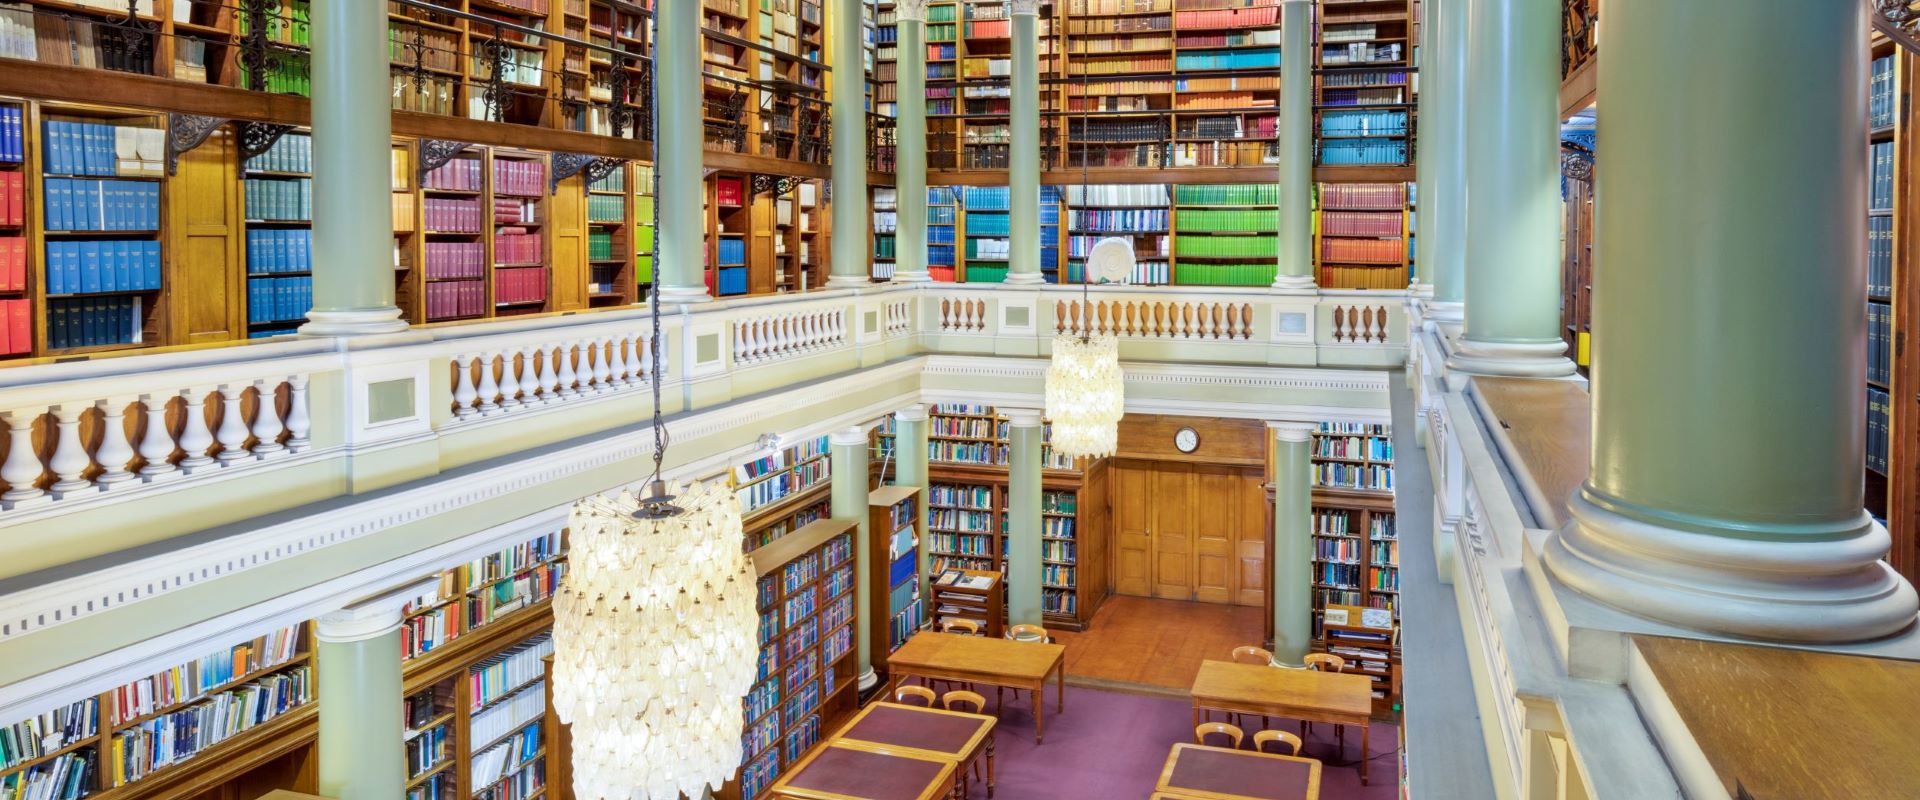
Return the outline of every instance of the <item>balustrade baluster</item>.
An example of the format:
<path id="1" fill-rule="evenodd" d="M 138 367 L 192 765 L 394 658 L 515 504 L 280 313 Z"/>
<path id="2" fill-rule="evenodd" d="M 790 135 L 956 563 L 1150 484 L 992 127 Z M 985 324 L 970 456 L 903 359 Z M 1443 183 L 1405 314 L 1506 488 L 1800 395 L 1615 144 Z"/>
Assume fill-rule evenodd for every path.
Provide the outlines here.
<path id="1" fill-rule="evenodd" d="M 581 392 L 576 387 L 578 377 L 574 368 L 575 350 L 578 345 L 578 341 L 567 341 L 556 346 L 555 351 L 558 362 L 559 396 L 565 400 L 581 396 Z"/>
<path id="2" fill-rule="evenodd" d="M 279 438 L 283 428 L 277 402 L 278 380 L 256 379 L 253 384 L 256 394 L 256 409 L 252 432 L 255 442 L 251 452 L 257 456 L 268 457 L 282 455 L 285 449 Z"/>
<path id="3" fill-rule="evenodd" d="M 541 389 L 535 357 L 535 348 L 531 345 L 524 345 L 519 348 L 522 363 L 519 374 L 519 386 L 523 405 L 530 406 L 544 403 L 546 399 L 540 395 Z"/>
<path id="4" fill-rule="evenodd" d="M 610 381 L 614 388 L 624 388 L 630 385 L 629 372 L 629 365 L 627 353 L 630 335 L 625 333 L 615 333 L 610 339 L 612 354 L 610 369 Z"/>
<path id="5" fill-rule="evenodd" d="M 614 387 L 611 383 L 612 371 L 608 350 L 612 341 L 610 336 L 602 336 L 594 340 L 595 369 L 594 376 L 597 389 L 603 393 L 612 391 Z"/>
<path id="6" fill-rule="evenodd" d="M 43 497 L 47 492 L 35 485 L 46 470 L 33 445 L 33 424 L 43 412 L 16 410 L 2 413 L 9 428 L 10 442 L 6 461 L 0 465 L 0 478 L 8 483 L 9 489 L 0 499 L 11 504 Z"/>
<path id="7" fill-rule="evenodd" d="M 222 384 L 219 389 L 223 402 L 221 420 L 216 436 L 221 449 L 217 460 L 223 465 L 231 464 L 252 455 L 244 448 L 250 432 L 245 422 L 242 406 L 244 387 L 231 384 Z"/>
<path id="8" fill-rule="evenodd" d="M 130 397 L 109 397 L 98 402 L 97 406 L 101 412 L 101 440 L 96 452 L 96 460 L 105 470 L 94 478 L 94 482 L 104 488 L 135 479 L 137 475 L 127 468 L 135 456 L 126 432 L 125 410 L 134 400 Z"/>
<path id="9" fill-rule="evenodd" d="M 478 413 L 474 406 L 477 396 L 477 392 L 474 387 L 472 372 L 473 357 L 461 353 L 453 358 L 455 370 L 455 384 L 453 396 L 455 404 L 455 414 L 457 418 L 467 418 Z"/>
<path id="10" fill-rule="evenodd" d="M 72 403 L 65 403 L 51 407 L 56 423 L 56 441 L 48 465 L 58 479 L 50 488 L 54 493 L 62 495 L 92 488 L 92 482 L 84 477 L 84 473 L 92 464 L 92 459 L 79 437 L 80 416 L 88 406 Z"/>
<path id="11" fill-rule="evenodd" d="M 286 443 L 289 451 L 297 453 L 306 450 L 310 445 L 309 435 L 310 427 L 310 420 L 308 404 L 308 375 L 295 375 L 288 378 L 290 402 L 285 424 L 289 437 Z"/>
<path id="12" fill-rule="evenodd" d="M 494 361 L 497 354 L 492 351 L 485 351 L 479 361 L 479 381 L 478 390 L 480 403 L 478 409 L 483 416 L 499 411 L 501 407 L 499 401 L 500 389 L 495 377 Z"/>
<path id="13" fill-rule="evenodd" d="M 180 467 L 190 474 L 196 470 L 213 464 L 216 458 L 207 452 L 216 443 L 207 422 L 205 405 L 208 395 L 213 394 L 214 388 L 195 387 L 187 390 L 184 397 L 186 421 L 179 442 L 186 455 L 179 463 Z"/>
<path id="14" fill-rule="evenodd" d="M 144 462 L 139 474 L 149 482 L 178 476 L 178 469 L 170 460 L 175 450 L 175 442 L 168 425 L 167 408 L 172 396 L 149 394 L 140 397 L 144 410 L 144 430 L 139 447 L 139 454 Z"/>
<path id="15" fill-rule="evenodd" d="M 517 348 L 510 347 L 501 352 L 501 376 L 498 383 L 500 395 L 499 405 L 506 411 L 518 410 L 523 404 L 518 395 L 520 387 Z"/>
<path id="16" fill-rule="evenodd" d="M 541 361 L 538 377 L 542 401 L 548 403 L 560 402 L 559 389 L 559 377 L 556 369 L 559 347 L 552 345 L 542 345 L 537 348 Z"/>

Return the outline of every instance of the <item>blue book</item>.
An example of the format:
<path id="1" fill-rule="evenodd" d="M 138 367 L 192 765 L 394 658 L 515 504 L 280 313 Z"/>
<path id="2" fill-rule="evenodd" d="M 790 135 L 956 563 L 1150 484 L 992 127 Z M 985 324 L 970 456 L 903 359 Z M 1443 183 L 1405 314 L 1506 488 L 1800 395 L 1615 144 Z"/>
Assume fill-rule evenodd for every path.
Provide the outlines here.
<path id="1" fill-rule="evenodd" d="M 88 128 L 91 136 L 90 142 L 93 150 L 92 165 L 96 175 L 109 176 L 117 174 L 117 155 L 115 151 L 115 130 L 112 126 L 101 124 L 89 124 Z"/>
<path id="2" fill-rule="evenodd" d="M 146 241 L 142 243 L 145 253 L 146 289 L 161 289 L 160 243 L 156 241 Z"/>
<path id="3" fill-rule="evenodd" d="M 44 182 L 46 215 L 45 225 L 48 230 L 69 230 L 67 207 L 69 194 L 65 179 L 55 178 L 46 178 Z"/>
<path id="4" fill-rule="evenodd" d="M 43 124 L 42 139 L 46 150 L 44 170 L 50 174 L 62 174 L 64 170 L 64 151 L 62 145 L 61 123 L 57 121 L 48 121 Z"/>
<path id="5" fill-rule="evenodd" d="M 248 323 L 256 323 L 260 321 L 260 285 L 264 282 L 256 279 L 247 281 Z"/>
<path id="6" fill-rule="evenodd" d="M 145 183 L 146 195 L 147 230 L 153 230 L 157 231 L 160 227 L 160 187 L 158 183 Z"/>
<path id="7" fill-rule="evenodd" d="M 292 270 L 289 266 L 290 260 L 288 256 L 288 231 L 276 230 L 267 232 L 272 242 L 269 249 L 270 255 L 271 270 L 275 272 L 287 272 Z"/>
<path id="8" fill-rule="evenodd" d="M 145 287 L 136 286 L 135 275 L 135 251 L 141 246 L 135 241 L 121 241 L 116 243 L 115 268 L 115 280 L 116 288 L 121 291 L 130 291 Z"/>
<path id="9" fill-rule="evenodd" d="M 55 295 L 64 293 L 63 255 L 66 243 L 62 242 L 47 242 L 44 269 L 46 294 Z"/>
<path id="10" fill-rule="evenodd" d="M 83 226 L 79 229 L 99 231 L 105 229 L 104 223 L 105 205 L 103 180 L 79 181 L 83 191 L 83 198 L 80 204 L 81 217 L 79 221 Z"/>
<path id="11" fill-rule="evenodd" d="M 91 123 L 73 123 L 75 137 L 76 149 L 80 164 L 78 172 L 84 175 L 99 175 L 97 149 L 97 135 L 94 130 L 95 126 Z M 90 324 L 94 316 L 90 309 L 86 317 Z M 89 330 L 89 340 L 96 338 Z"/>
<path id="12" fill-rule="evenodd" d="M 102 283 L 101 242 L 93 241 L 86 241 L 81 243 L 82 254 L 80 291 L 87 293 L 95 293 L 104 291 Z"/>

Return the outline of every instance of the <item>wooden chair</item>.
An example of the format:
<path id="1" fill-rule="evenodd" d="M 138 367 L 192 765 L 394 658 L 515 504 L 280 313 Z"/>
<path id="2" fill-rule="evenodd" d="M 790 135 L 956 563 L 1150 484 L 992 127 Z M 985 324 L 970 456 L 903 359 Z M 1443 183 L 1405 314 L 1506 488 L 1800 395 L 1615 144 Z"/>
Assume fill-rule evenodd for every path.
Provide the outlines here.
<path id="1" fill-rule="evenodd" d="M 1028 624 L 1019 624 L 1011 627 L 1005 636 L 1006 639 L 1018 642 L 1051 643 L 1051 637 L 1043 626 Z M 996 687 L 996 711 L 1003 707 L 1004 701 L 1004 693 L 1010 690 L 1004 687 Z M 1011 689 L 1015 694 L 1017 700 L 1020 689 Z"/>
<path id="2" fill-rule="evenodd" d="M 950 711 L 961 711 L 978 714 L 985 714 L 985 698 L 976 692 L 964 690 L 947 691 L 941 698 L 942 707 Z M 979 777 L 979 760 L 975 759 L 972 763 L 971 777 L 966 771 L 962 773 L 963 788 L 961 796 L 966 796 L 970 791 L 970 781 Z M 955 708 L 956 705 L 969 706 L 972 708 Z"/>
<path id="3" fill-rule="evenodd" d="M 947 619 L 942 622 L 942 632 L 949 633 L 958 633 L 968 635 L 978 635 L 982 626 L 976 621 L 969 619 Z"/>
<path id="4" fill-rule="evenodd" d="M 1302 745 L 1301 739 L 1290 733 L 1277 730 L 1262 730 L 1255 733 L 1252 740 L 1253 744 L 1253 750 L 1257 752 L 1268 752 L 1266 745 L 1270 743 L 1276 743 L 1285 751 L 1277 753 L 1282 755 L 1297 756 Z"/>
<path id="5" fill-rule="evenodd" d="M 1309 653 L 1304 658 L 1305 669 L 1323 672 L 1342 672 L 1346 661 L 1340 656 L 1329 653 Z M 1344 749 L 1344 726 L 1336 726 L 1336 741 Z M 1312 729 L 1310 722 L 1302 721 L 1300 729 L 1302 738 L 1310 734 Z"/>
<path id="6" fill-rule="evenodd" d="M 1195 743 L 1204 746 L 1208 744 L 1207 737 L 1214 734 L 1221 734 L 1226 736 L 1230 739 L 1232 748 L 1238 749 L 1244 737 L 1242 729 L 1231 724 L 1220 722 L 1208 722 L 1195 727 Z"/>
<path id="7" fill-rule="evenodd" d="M 896 688 L 894 695 L 895 702 L 910 705 L 916 705 L 909 700 L 916 699 L 924 701 L 918 705 L 931 708 L 937 705 L 936 694 L 927 687 L 911 685 L 903 685 Z"/>

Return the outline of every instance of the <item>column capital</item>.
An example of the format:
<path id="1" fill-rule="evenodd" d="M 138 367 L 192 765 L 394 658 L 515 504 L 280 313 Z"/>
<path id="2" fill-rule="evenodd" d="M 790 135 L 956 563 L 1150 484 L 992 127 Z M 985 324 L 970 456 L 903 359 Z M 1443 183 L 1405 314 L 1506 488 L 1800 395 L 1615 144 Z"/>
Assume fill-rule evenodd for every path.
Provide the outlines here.
<path id="1" fill-rule="evenodd" d="M 373 596 L 356 600 L 337 610 L 323 614 L 316 620 L 315 633 L 318 640 L 331 643 L 349 643 L 375 638 L 397 629 L 404 619 L 403 611 L 408 601 L 436 591 L 439 586 L 439 577 L 429 577 Z"/>
<path id="2" fill-rule="evenodd" d="M 1021 15 L 1032 16 L 1037 16 L 1039 12 L 1040 0 L 1009 0 L 1008 4 L 1011 15 L 1017 16 Z"/>
<path id="3" fill-rule="evenodd" d="M 897 422 L 926 422 L 930 416 L 928 410 L 923 404 L 914 404 L 895 411 L 894 415 Z"/>
<path id="4" fill-rule="evenodd" d="M 927 0 L 895 0 L 896 22 L 916 21 L 925 23 L 927 16 Z"/>
<path id="5" fill-rule="evenodd" d="M 1267 421 L 1266 425 L 1278 441 L 1295 443 L 1309 441 L 1312 432 L 1318 429 L 1318 425 L 1314 423 L 1293 421 Z"/>
<path id="6" fill-rule="evenodd" d="M 865 428 L 861 426 L 854 426 L 836 431 L 830 434 L 830 445 L 835 446 L 864 446 L 868 441 L 868 436 Z"/>
<path id="7" fill-rule="evenodd" d="M 1029 428 L 1038 427 L 1042 424 L 1041 409 L 1000 408 L 999 411 L 1008 418 L 1010 426 L 1018 428 Z"/>

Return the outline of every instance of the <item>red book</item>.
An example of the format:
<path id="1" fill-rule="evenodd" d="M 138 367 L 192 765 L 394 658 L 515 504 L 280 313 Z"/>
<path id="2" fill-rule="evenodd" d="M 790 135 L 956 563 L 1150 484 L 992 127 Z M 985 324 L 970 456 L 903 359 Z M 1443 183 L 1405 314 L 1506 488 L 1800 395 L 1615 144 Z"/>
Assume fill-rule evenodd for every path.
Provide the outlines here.
<path id="1" fill-rule="evenodd" d="M 29 353 L 32 347 L 31 326 L 31 308 L 28 300 L 14 300 L 8 302 L 6 323 L 8 344 L 7 353 Z"/>

